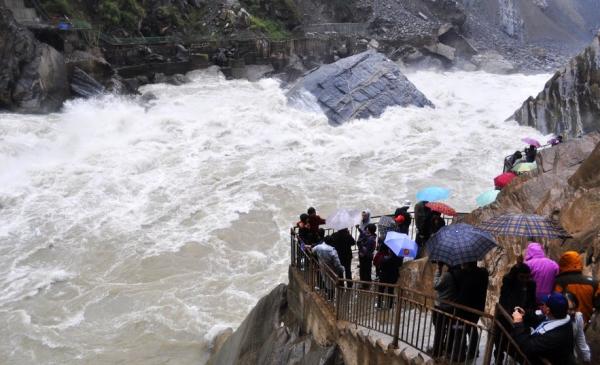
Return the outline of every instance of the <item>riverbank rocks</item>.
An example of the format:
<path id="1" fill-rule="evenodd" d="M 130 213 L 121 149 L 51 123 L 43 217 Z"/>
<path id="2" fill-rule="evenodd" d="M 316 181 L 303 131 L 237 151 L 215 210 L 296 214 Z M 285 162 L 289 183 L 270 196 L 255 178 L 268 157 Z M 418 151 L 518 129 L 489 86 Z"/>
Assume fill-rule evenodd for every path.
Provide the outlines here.
<path id="1" fill-rule="evenodd" d="M 66 67 L 63 55 L 50 46 L 37 41 L 31 32 L 17 24 L 12 14 L 4 5 L 0 3 L 0 108 L 29 113 L 43 113 L 58 110 L 69 95 L 69 86 Z"/>
<path id="2" fill-rule="evenodd" d="M 302 105 L 307 103 L 306 99 L 314 98 L 329 120 L 331 124 L 336 125 L 341 124 L 352 119 L 360 119 L 380 116 L 389 106 L 402 106 L 433 107 L 432 103 L 402 74 L 398 66 L 383 55 L 373 50 L 370 50 L 353 56 L 342 59 L 332 64 L 322 66 L 300 79 L 288 93 L 288 97 L 293 104 Z"/>
<path id="3" fill-rule="evenodd" d="M 529 97 L 514 114 L 512 118 L 516 119 L 520 124 L 534 127 L 546 134 L 550 133 L 575 136 L 600 129 L 600 33 L 594 39 L 591 45 L 578 55 L 569 61 L 567 65 L 558 71 L 546 84 L 543 90 L 535 97 Z"/>
<path id="4" fill-rule="evenodd" d="M 227 339 L 208 361 L 207 365 L 226 365 L 235 364 L 246 365 L 327 364 L 342 364 L 339 351 L 335 345 L 327 346 L 320 346 L 311 337 L 301 333 L 298 326 L 289 310 L 287 292 L 288 286 L 280 284 L 269 294 L 261 299 L 234 333 L 230 335 Z"/>

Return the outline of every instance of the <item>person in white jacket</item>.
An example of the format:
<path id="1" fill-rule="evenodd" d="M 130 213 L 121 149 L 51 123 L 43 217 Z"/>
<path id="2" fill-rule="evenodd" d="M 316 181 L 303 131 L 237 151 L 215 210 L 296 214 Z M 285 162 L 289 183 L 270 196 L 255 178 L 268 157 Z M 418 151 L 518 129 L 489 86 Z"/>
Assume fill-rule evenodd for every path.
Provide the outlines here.
<path id="1" fill-rule="evenodd" d="M 579 304 L 576 296 L 568 292 L 564 294 L 567 299 L 569 307 L 568 308 L 572 323 L 573 329 L 575 348 L 575 355 L 578 362 L 591 363 L 591 352 L 586 340 L 584 330 L 584 319 L 582 313 L 577 311 Z"/>

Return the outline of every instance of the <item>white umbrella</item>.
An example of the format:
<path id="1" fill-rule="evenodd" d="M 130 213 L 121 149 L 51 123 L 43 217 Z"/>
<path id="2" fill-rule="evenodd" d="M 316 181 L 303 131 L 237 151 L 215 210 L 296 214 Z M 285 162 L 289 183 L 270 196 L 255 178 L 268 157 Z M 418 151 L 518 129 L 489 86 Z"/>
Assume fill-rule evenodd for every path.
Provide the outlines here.
<path id="1" fill-rule="evenodd" d="M 360 210 L 338 209 L 333 213 L 326 218 L 326 226 L 335 230 L 339 230 L 352 227 L 360 223 L 362 218 Z"/>
<path id="2" fill-rule="evenodd" d="M 402 257 L 410 257 L 415 258 L 417 254 L 418 250 L 418 246 L 408 235 L 401 233 L 390 231 L 386 234 L 385 242 L 384 240 L 385 245 L 389 247 L 397 256 Z"/>

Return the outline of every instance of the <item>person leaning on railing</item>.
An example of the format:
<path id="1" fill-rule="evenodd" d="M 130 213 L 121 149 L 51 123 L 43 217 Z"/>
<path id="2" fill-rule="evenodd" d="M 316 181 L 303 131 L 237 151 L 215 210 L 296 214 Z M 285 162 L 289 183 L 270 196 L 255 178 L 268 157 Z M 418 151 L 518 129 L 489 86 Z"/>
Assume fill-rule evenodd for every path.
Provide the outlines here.
<path id="1" fill-rule="evenodd" d="M 543 316 L 539 318 L 538 324 L 533 331 L 525 326 L 523 321 L 525 310 L 519 307 L 514 308 L 512 315 L 514 326 L 512 334 L 515 340 L 530 362 L 534 365 L 544 364 L 546 362 L 555 365 L 567 365 L 574 364 L 573 349 L 574 345 L 573 330 L 568 313 L 568 305 L 567 300 L 562 294 L 554 292 L 546 297 L 542 309 Z"/>

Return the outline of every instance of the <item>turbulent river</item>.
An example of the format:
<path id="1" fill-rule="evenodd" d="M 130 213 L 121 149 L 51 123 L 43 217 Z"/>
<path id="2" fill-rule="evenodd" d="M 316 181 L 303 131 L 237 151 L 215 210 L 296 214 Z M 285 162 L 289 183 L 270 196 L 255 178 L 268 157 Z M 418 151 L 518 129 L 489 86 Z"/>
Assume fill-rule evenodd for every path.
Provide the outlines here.
<path id="1" fill-rule="evenodd" d="M 2 364 L 197 364 L 206 361 L 211 336 L 225 326 L 236 327 L 261 296 L 287 277 L 289 226 L 312 204 L 325 216 L 337 207 L 369 208 L 376 213 L 392 212 L 404 199 L 415 200 L 415 191 L 430 184 L 452 188 L 450 203 L 461 212 L 475 208 L 475 196 L 492 187 L 492 178 L 501 170 L 503 156 L 523 146 L 519 139 L 528 136 L 542 138 L 535 130 L 504 121 L 526 97 L 540 91 L 548 75 L 537 76 L 418 72 L 407 75 L 437 108 L 391 108 L 379 119 L 356 121 L 334 128 L 317 111 L 290 108 L 277 81 L 226 81 L 216 70 L 191 73 L 193 82 L 182 86 L 152 85 L 143 89 L 158 96 L 150 101 L 108 96 L 100 99 L 70 101 L 61 113 L 39 116 L 0 114 L 0 324 L 0 357 Z"/>

